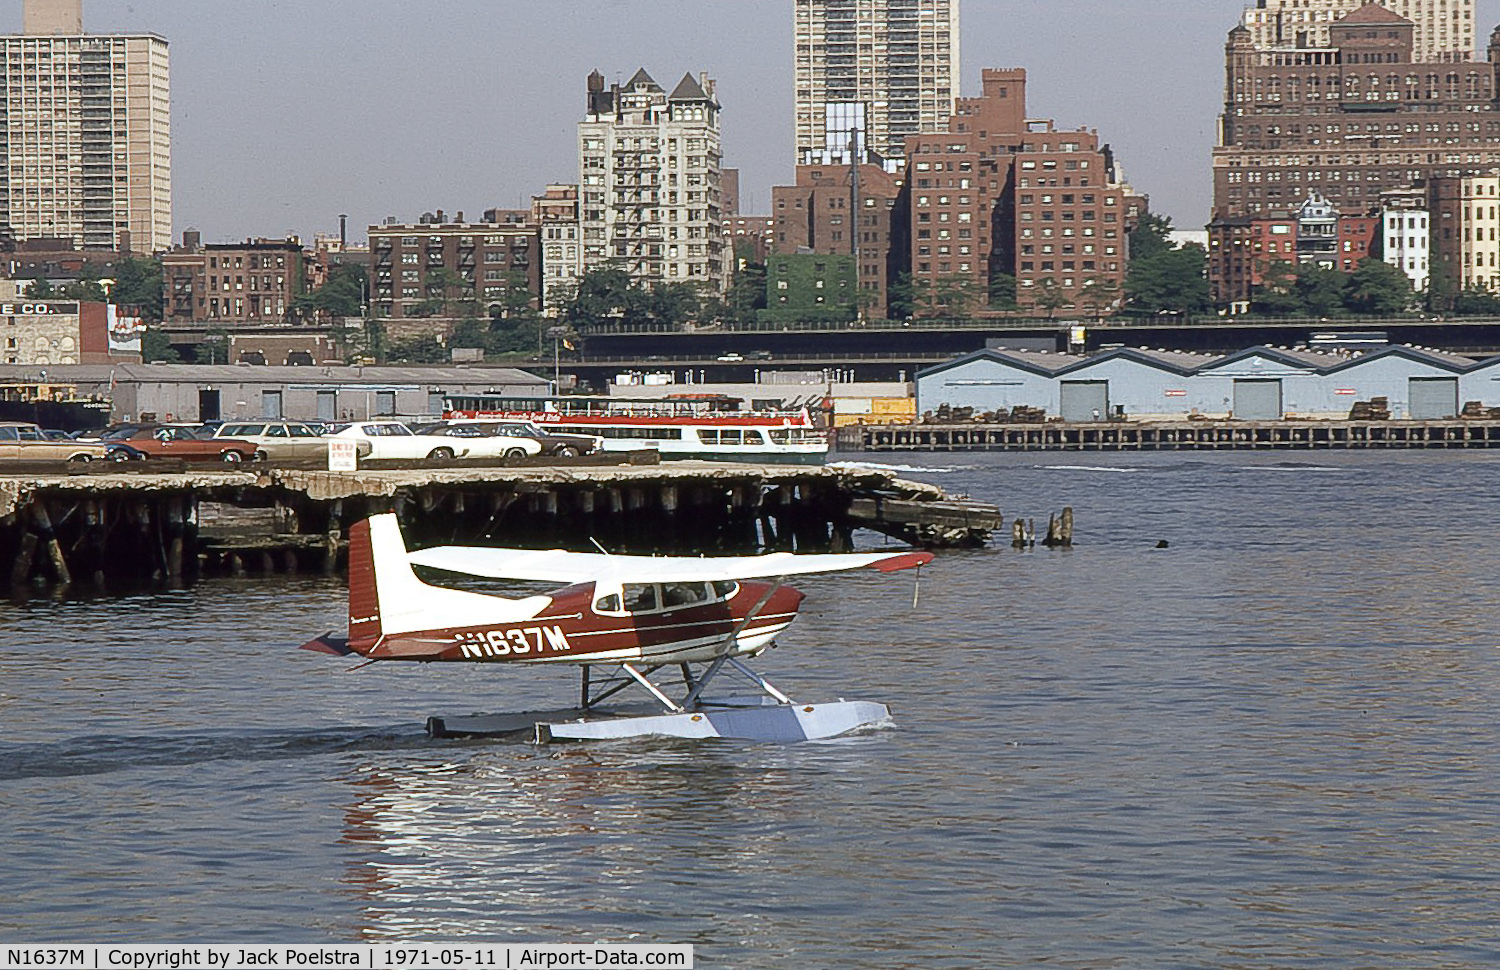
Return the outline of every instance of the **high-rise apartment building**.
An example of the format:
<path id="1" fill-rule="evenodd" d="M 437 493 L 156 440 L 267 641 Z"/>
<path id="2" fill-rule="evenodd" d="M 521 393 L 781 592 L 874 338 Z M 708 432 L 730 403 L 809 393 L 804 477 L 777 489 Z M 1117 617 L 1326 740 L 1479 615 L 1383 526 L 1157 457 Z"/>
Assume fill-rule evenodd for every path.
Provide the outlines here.
<path id="1" fill-rule="evenodd" d="M 991 287 L 1002 275 L 1016 279 L 1015 301 L 1022 307 L 1077 305 L 1101 311 L 1119 298 L 1125 273 L 1127 236 L 1139 215 L 1109 149 L 1092 129 L 1059 130 L 1051 121 L 1029 118 L 1026 113 L 1026 71 L 985 69 L 981 97 L 960 99 L 944 134 L 922 134 L 912 148 L 906 178 L 912 280 L 951 312 L 997 303 Z"/>
<path id="2" fill-rule="evenodd" d="M 863 162 L 873 153 L 895 169 L 909 152 L 906 140 L 920 132 L 944 131 L 959 91 L 959 0 L 796 0 L 794 53 L 796 148 L 798 164 L 832 164 L 847 162 L 851 147 Z"/>
<path id="3" fill-rule="evenodd" d="M 1331 25 L 1366 4 L 1368 0 L 1257 0 L 1256 6 L 1245 10 L 1243 22 L 1257 48 L 1317 48 L 1329 46 Z M 1423 62 L 1452 62 L 1472 60 L 1475 47 L 1474 0 L 1383 0 L 1380 6 L 1412 22 L 1414 26 L 1413 59 Z"/>
<path id="4" fill-rule="evenodd" d="M 664 282 L 696 284 L 705 298 L 724 295 L 728 277 L 721 218 L 719 107 L 711 78 L 686 74 L 669 94 L 642 69 L 624 84 L 606 85 L 598 71 L 588 78 L 586 119 L 579 123 L 579 185 L 580 271 L 608 265 L 623 269 L 644 286 Z"/>
<path id="5" fill-rule="evenodd" d="M 1302 50 L 1259 50 L 1245 25 L 1231 29 L 1226 46 L 1226 85 L 1219 146 L 1213 152 L 1215 217 L 1232 217 L 1283 212 L 1317 191 L 1345 214 L 1376 208 L 1382 193 L 1433 178 L 1484 174 L 1500 165 L 1500 95 L 1500 32 L 1490 38 L 1487 63 L 1422 62 L 1413 60 L 1413 23 L 1371 3 L 1331 25 L 1328 47 Z"/>
<path id="6" fill-rule="evenodd" d="M 153 34 L 93 35 L 80 33 L 79 0 L 26 0 L 24 17 L 27 33 L 0 37 L 0 139 L 4 140 L 5 164 L 0 169 L 0 221 L 16 238 L 57 237 L 70 239 L 80 248 L 161 251 L 171 245 L 170 96 L 167 40 Z"/>

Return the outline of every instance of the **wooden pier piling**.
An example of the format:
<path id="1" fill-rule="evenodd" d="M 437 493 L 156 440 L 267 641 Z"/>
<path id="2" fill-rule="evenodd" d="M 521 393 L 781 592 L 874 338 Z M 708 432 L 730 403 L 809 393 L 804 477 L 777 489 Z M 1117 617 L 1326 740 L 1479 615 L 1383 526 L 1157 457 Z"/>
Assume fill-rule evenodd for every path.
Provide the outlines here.
<path id="1" fill-rule="evenodd" d="M 948 497 L 935 487 L 902 481 L 884 470 L 691 462 L 651 464 L 633 462 L 616 466 L 411 468 L 344 473 L 269 467 L 151 472 L 137 468 L 6 476 L 0 465 L 0 557 L 10 556 L 10 588 L 37 583 L 65 586 L 82 575 L 103 589 L 190 582 L 203 574 L 293 573 L 307 568 L 329 574 L 340 568 L 347 527 L 374 512 L 395 511 L 412 546 L 466 542 L 595 550 L 597 543 L 613 553 L 747 554 L 776 549 L 809 552 L 851 548 L 855 529 L 868 528 L 920 546 L 979 545 L 1003 522 L 993 507 Z"/>
<path id="2" fill-rule="evenodd" d="M 1500 419 L 1455 418 L 1438 420 L 1285 420 L 1264 422 L 1224 420 L 1065 422 L 1056 421 L 1017 424 L 965 423 L 922 423 L 891 425 L 852 425 L 839 429 L 837 440 L 840 451 L 1083 451 L 1294 450 L 1403 449 L 1463 449 L 1500 447 Z"/>

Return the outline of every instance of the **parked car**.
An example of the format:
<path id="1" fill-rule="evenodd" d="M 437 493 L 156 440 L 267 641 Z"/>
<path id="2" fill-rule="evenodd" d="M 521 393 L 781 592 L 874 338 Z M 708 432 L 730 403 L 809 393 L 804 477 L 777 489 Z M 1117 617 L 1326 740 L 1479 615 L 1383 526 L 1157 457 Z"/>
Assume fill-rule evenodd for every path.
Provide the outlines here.
<path id="1" fill-rule="evenodd" d="M 547 431 L 530 421 L 458 420 L 435 423 L 420 429 L 422 433 L 464 438 L 474 438 L 490 436 L 510 436 L 536 440 L 541 446 L 541 453 L 548 456 L 570 457 L 594 453 L 603 449 L 603 439 L 598 436 Z"/>
<path id="2" fill-rule="evenodd" d="M 533 439 L 498 436 L 458 438 L 444 435 L 418 434 L 398 421 L 364 421 L 355 423 L 326 437 L 346 438 L 369 443 L 371 447 L 370 457 L 376 459 L 420 459 L 485 458 L 496 457 L 515 458 L 541 454 L 541 444 Z"/>
<path id="3" fill-rule="evenodd" d="M 144 426 L 123 433 L 106 436 L 105 443 L 116 442 L 144 452 L 150 458 L 179 458 L 187 460 L 205 460 L 216 459 L 231 464 L 252 460 L 258 448 L 253 442 L 231 438 L 217 438 L 202 436 L 192 429 L 174 426 Z"/>
<path id="4" fill-rule="evenodd" d="M 50 440 L 40 427 L 33 423 L 6 421 L 0 421 L 0 459 L 36 460 L 41 461 L 87 461 L 105 458 L 109 447 L 101 442 L 86 442 L 67 439 L 61 440 Z"/>
<path id="5" fill-rule="evenodd" d="M 212 433 L 215 439 L 238 439 L 251 442 L 256 446 L 255 457 L 261 459 L 280 460 L 310 459 L 327 457 L 328 443 L 317 430 L 304 423 L 289 421 L 256 421 L 252 422 L 225 422 Z"/>

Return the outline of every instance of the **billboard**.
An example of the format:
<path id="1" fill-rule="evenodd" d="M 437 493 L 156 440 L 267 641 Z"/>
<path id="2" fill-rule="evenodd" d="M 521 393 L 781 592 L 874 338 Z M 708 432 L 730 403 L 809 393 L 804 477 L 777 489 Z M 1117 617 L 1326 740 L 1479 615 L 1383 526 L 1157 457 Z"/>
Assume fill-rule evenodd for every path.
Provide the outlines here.
<path id="1" fill-rule="evenodd" d="M 138 316 L 125 315 L 113 304 L 107 304 L 106 313 L 109 353 L 114 354 L 134 354 L 139 355 L 142 351 L 142 336 L 146 328 L 144 319 Z"/>

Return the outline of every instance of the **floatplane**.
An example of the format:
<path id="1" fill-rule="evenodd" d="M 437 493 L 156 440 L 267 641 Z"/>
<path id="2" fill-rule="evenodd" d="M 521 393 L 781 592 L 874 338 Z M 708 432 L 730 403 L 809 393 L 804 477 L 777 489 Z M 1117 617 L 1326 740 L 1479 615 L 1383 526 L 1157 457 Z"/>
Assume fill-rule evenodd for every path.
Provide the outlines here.
<path id="1" fill-rule="evenodd" d="M 395 516 L 386 512 L 357 523 L 350 532 L 348 635 L 325 634 L 303 645 L 304 649 L 381 661 L 573 665 L 581 667 L 580 707 L 561 712 L 430 717 L 427 731 L 438 738 L 531 732 L 536 741 L 604 739 L 656 735 L 689 738 L 725 737 L 781 741 L 831 738 L 890 718 L 886 705 L 871 701 L 796 702 L 744 662 L 767 650 L 795 618 L 805 595 L 784 583 L 789 576 L 869 568 L 888 573 L 929 563 L 933 556 L 923 551 L 815 555 L 780 553 L 738 557 L 683 558 L 445 545 L 408 553 Z M 565 583 L 550 594 L 514 598 L 430 584 L 415 574 L 414 565 L 479 578 Z M 726 671 L 752 684 L 755 694 L 721 697 L 709 691 Z M 648 695 L 646 706 L 605 704 L 629 687 Z M 662 681 L 680 675 L 680 688 Z"/>

